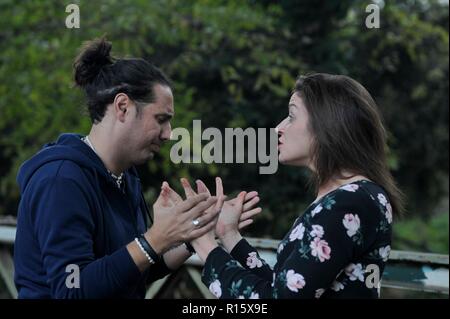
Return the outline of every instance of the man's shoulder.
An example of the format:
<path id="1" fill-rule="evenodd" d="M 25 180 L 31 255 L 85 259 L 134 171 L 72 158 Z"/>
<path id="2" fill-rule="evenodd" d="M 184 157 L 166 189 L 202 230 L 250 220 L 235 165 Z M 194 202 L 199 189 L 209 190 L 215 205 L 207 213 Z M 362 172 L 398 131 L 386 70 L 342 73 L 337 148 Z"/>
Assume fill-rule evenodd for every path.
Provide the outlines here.
<path id="1" fill-rule="evenodd" d="M 86 173 L 80 165 L 75 162 L 68 159 L 62 159 L 53 161 L 43 164 L 40 168 L 36 170 L 32 179 L 39 184 L 44 183 L 49 181 L 60 180 L 70 180 L 76 183 L 82 183 L 86 177 Z"/>

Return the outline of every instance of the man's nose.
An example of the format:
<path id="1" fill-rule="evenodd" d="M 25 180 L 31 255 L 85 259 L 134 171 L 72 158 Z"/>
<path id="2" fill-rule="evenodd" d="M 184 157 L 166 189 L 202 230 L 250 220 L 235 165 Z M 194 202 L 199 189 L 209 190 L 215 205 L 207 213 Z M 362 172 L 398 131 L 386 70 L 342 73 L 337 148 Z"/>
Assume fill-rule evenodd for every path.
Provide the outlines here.
<path id="1" fill-rule="evenodd" d="M 166 141 L 170 139 L 171 133 L 171 126 L 169 122 L 167 125 L 163 127 L 160 137 L 160 138 L 162 141 Z"/>

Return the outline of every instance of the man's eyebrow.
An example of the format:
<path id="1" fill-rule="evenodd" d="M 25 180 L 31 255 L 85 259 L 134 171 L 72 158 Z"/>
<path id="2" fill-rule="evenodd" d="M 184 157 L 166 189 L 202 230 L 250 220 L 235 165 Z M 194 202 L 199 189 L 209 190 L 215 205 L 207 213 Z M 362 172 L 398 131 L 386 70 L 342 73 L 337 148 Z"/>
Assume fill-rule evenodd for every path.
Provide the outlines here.
<path id="1" fill-rule="evenodd" d="M 162 113 L 158 113 L 154 115 L 157 116 L 162 116 L 172 118 L 174 115 L 174 113 L 168 112 L 164 112 Z"/>

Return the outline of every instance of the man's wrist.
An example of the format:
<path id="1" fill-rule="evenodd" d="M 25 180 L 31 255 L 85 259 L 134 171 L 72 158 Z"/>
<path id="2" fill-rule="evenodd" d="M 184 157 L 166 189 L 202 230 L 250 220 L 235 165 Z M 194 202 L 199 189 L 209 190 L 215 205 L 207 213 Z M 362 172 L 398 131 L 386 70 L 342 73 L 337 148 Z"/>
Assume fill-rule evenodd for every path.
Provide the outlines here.
<path id="1" fill-rule="evenodd" d="M 146 239 L 153 249 L 158 255 L 162 255 L 167 249 L 167 246 L 163 243 L 165 242 L 157 232 L 152 228 L 150 228 L 144 235 L 145 239 Z"/>

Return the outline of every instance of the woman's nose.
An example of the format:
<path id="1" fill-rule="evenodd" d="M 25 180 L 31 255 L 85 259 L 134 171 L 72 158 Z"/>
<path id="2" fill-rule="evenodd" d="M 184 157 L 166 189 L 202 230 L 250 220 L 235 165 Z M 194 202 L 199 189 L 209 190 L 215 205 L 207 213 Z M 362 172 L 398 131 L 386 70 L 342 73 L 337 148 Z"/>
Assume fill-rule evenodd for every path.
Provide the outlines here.
<path id="1" fill-rule="evenodd" d="M 278 135 L 282 135 L 280 134 L 284 133 L 285 123 L 286 123 L 286 119 L 285 119 L 277 125 L 275 129 L 275 130 Z"/>

